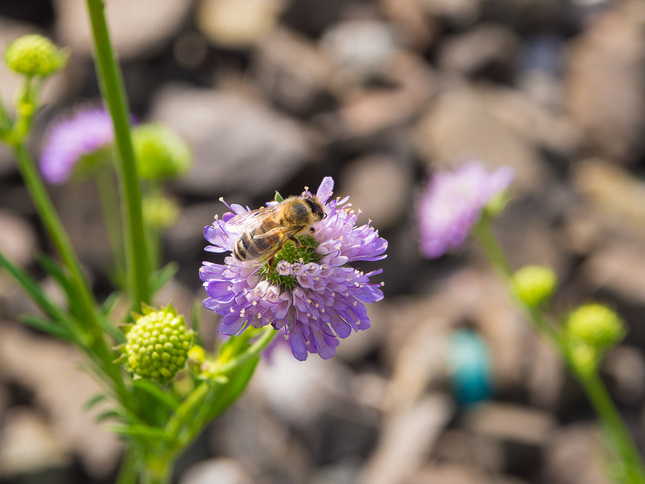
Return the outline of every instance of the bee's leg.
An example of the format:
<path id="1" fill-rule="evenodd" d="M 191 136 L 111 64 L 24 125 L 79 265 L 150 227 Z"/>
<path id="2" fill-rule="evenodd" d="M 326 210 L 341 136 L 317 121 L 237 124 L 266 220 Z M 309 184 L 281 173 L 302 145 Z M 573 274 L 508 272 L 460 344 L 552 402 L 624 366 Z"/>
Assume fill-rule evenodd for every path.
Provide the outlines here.
<path id="1" fill-rule="evenodd" d="M 293 236 L 288 240 L 291 240 L 294 244 L 296 248 L 299 248 L 301 246 L 301 242 L 296 238 Z"/>
<path id="2" fill-rule="evenodd" d="M 270 257 L 267 262 L 269 267 L 269 271 L 273 270 L 274 269 L 275 261 L 275 255 L 274 255 Z"/>

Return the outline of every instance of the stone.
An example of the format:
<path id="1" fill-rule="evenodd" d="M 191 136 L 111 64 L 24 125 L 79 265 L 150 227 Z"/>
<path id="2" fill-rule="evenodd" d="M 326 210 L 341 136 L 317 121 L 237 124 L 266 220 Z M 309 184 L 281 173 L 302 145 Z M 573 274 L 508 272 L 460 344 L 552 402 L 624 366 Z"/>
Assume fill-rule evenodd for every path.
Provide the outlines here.
<path id="1" fill-rule="evenodd" d="M 379 87 L 367 88 L 347 92 L 343 97 L 341 106 L 336 114 L 330 118 L 324 119 L 323 128 L 327 131 L 330 138 L 342 141 L 351 141 L 378 137 L 389 130 L 402 127 L 416 118 L 433 97 L 435 92 L 434 72 L 418 57 L 409 53 L 401 52 L 393 57 L 381 67 L 383 76 L 392 87 L 378 88 Z"/>
<path id="2" fill-rule="evenodd" d="M 106 3 L 105 11 L 112 41 L 115 51 L 122 60 L 152 56 L 159 53 L 168 43 L 173 35 L 178 32 L 188 17 L 193 3 L 182 0 L 144 0 L 133 2 L 126 0 L 112 0 Z M 86 3 L 63 0 L 54 1 L 57 21 L 55 27 L 57 36 L 63 44 L 71 48 L 74 54 L 89 57 L 93 46 Z"/>
<path id="3" fill-rule="evenodd" d="M 223 458 L 215 458 L 195 464 L 187 469 L 180 479 L 180 484 L 209 484 L 216 482 L 219 484 L 252 484 L 255 482 L 240 463 L 232 459 Z"/>
<path id="4" fill-rule="evenodd" d="M 453 414 L 453 407 L 448 397 L 442 394 L 436 393 L 425 396 L 415 403 L 390 414 L 385 418 L 378 446 L 362 470 L 357 480 L 359 484 L 389 484 L 406 483 L 423 464 L 437 441 L 440 434 L 447 424 Z"/>
<path id="5" fill-rule="evenodd" d="M 460 75 L 468 77 L 484 77 L 500 81 L 507 81 L 512 78 L 520 48 L 520 39 L 509 29 L 499 25 L 482 23 L 478 26 L 454 37 L 450 37 L 443 43 L 439 52 L 439 69 L 449 75 Z"/>
<path id="6" fill-rule="evenodd" d="M 230 193 L 238 190 L 249 195 L 272 193 L 314 157 L 314 142 L 306 130 L 295 121 L 262 104 L 230 92 L 220 92 L 177 85 L 169 85 L 161 89 L 155 96 L 151 116 L 153 120 L 165 123 L 184 137 L 193 150 L 194 164 L 189 174 L 174 185 L 177 190 L 196 195 L 213 197 L 218 194 Z"/>
<path id="7" fill-rule="evenodd" d="M 91 412 L 83 410 L 82 405 L 102 390 L 91 378 L 88 374 L 79 370 L 78 365 L 82 358 L 78 351 L 68 344 L 36 336 L 22 328 L 11 325 L 0 326 L 0 366 L 7 379 L 17 381 L 33 393 L 35 403 L 48 411 L 50 429 L 56 440 L 55 446 L 61 450 L 78 455 L 90 474 L 98 477 L 105 476 L 114 470 L 123 447 L 115 435 L 107 432 L 94 420 L 98 407 Z"/>
<path id="8" fill-rule="evenodd" d="M 0 251 L 7 259 L 16 264 L 23 267 L 29 266 L 33 262 L 35 258 L 37 247 L 37 240 L 34 228 L 22 218 L 11 213 L 0 209 L 0 226 L 2 229 L 0 232 Z"/>
<path id="9" fill-rule="evenodd" d="M 351 83 L 372 79 L 380 70 L 382 65 L 388 62 L 398 48 L 394 34 L 390 26 L 383 22 L 369 19 L 363 20 L 351 20 L 332 24 L 325 32 L 320 42 L 321 47 L 335 62 L 341 72 L 337 74 Z"/>
<path id="10" fill-rule="evenodd" d="M 606 452 L 599 438 L 600 426 L 578 423 L 556 430 L 550 440 L 545 453 L 544 466 L 540 473 L 545 481 L 551 484 L 609 484 L 613 481 L 608 477 L 605 459 Z"/>
<path id="11" fill-rule="evenodd" d="M 472 159 L 481 160 L 491 167 L 510 166 L 515 169 L 516 177 L 514 185 L 524 192 L 539 191 L 547 176 L 544 166 L 544 162 L 531 140 L 514 130 L 491 112 L 493 103 L 490 91 L 498 89 L 479 86 L 460 85 L 446 90 L 440 95 L 437 101 L 418 122 L 413 139 L 416 149 L 428 165 L 443 169 L 452 168 Z"/>
<path id="12" fill-rule="evenodd" d="M 353 208 L 361 211 L 357 224 L 363 224 L 371 220 L 374 227 L 381 231 L 387 230 L 399 225 L 406 216 L 411 202 L 414 177 L 411 165 L 391 156 L 376 153 L 349 161 L 343 166 L 339 176 L 339 194 L 349 194 Z"/>
<path id="13" fill-rule="evenodd" d="M 329 86 L 334 68 L 332 61 L 317 45 L 299 34 L 285 29 L 276 29 L 264 37 L 253 52 L 252 61 L 252 69 L 261 88 L 276 105 L 297 116 L 305 116 L 319 109 L 330 101 Z"/>
<path id="14" fill-rule="evenodd" d="M 589 143 L 603 156 L 620 163 L 634 163 L 645 155 L 645 145 L 642 133 L 645 129 L 645 91 L 642 87 L 645 81 L 645 6 L 642 2 L 627 2 L 619 8 L 608 10 L 597 18 L 572 44 L 564 83 L 566 91 L 567 108 L 573 119 L 587 135 Z"/>
<path id="15" fill-rule="evenodd" d="M 421 52 L 425 51 L 439 35 L 441 27 L 439 22 L 426 13 L 424 9 L 423 0 L 379 0 L 380 9 L 384 15 L 395 27 L 397 40 L 404 46 L 416 51 Z"/>
<path id="16" fill-rule="evenodd" d="M 524 407 L 508 403 L 488 402 L 475 407 L 463 415 L 460 420 L 460 426 L 473 434 L 475 448 L 474 453 L 476 461 L 482 468 L 495 472 L 507 472 L 524 476 L 530 475 L 540 467 L 551 431 L 555 426 L 555 421 L 549 413 L 528 407 Z"/>
<path id="17" fill-rule="evenodd" d="M 33 410 L 23 407 L 13 407 L 3 419 L 3 431 L 0 437 L 0 477 L 10 480 L 15 479 L 20 480 L 20 476 L 31 475 L 56 471 L 68 474 L 67 478 L 71 480 L 71 471 L 72 457 L 69 453 L 69 449 L 61 448 L 57 437 L 42 417 Z"/>
<path id="18" fill-rule="evenodd" d="M 616 400 L 620 403 L 628 405 L 638 405 L 645 393 L 645 355 L 642 349 L 635 346 L 629 346 L 623 344 L 612 349 L 604 358 L 602 365 L 602 372 L 608 376 L 607 386 L 611 394 L 615 396 Z"/>
<path id="19" fill-rule="evenodd" d="M 197 6 L 196 17 L 197 25 L 201 33 L 212 43 L 219 46 L 230 48 L 247 48 L 259 42 L 276 27 L 279 15 L 285 4 L 285 0 L 200 0 Z"/>
<path id="20" fill-rule="evenodd" d="M 630 173 L 622 168 L 603 159 L 587 159 L 574 164 L 572 171 L 572 184 L 576 191 L 581 194 L 592 212 L 593 219 L 603 228 L 605 233 L 622 233 L 641 241 L 645 241 L 645 184 Z"/>

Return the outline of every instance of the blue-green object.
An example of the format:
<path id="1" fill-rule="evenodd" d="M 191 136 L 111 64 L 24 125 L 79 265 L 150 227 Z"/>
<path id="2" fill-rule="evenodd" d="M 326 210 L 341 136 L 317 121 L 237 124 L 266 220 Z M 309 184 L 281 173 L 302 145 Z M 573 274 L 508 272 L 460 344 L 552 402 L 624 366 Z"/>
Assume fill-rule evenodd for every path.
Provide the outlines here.
<path id="1" fill-rule="evenodd" d="M 449 339 L 447 359 L 451 384 L 456 402 L 463 407 L 467 407 L 491 398 L 493 391 L 493 385 L 490 355 L 485 341 L 475 332 L 471 330 L 459 330 L 452 334 Z"/>

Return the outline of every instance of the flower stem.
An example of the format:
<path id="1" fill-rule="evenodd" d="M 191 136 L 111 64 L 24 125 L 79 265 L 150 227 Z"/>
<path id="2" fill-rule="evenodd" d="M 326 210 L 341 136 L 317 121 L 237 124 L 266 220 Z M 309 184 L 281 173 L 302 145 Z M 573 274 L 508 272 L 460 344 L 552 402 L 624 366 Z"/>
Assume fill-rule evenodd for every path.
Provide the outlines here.
<path id="1" fill-rule="evenodd" d="M 548 318 L 540 308 L 532 307 L 515 297 L 515 302 L 523 311 L 536 331 L 547 337 L 558 351 L 570 370 L 578 379 L 601 421 L 616 453 L 622 461 L 628 484 L 645 484 L 645 469 L 639 452 L 635 445 L 633 440 L 612 400 L 597 371 L 587 374 L 579 370 L 573 359 L 567 342 L 551 323 Z M 514 296 L 511 281 L 512 275 L 512 269 L 498 241 L 491 230 L 488 217 L 484 216 L 475 229 L 474 233 L 489 259 L 505 283 L 509 292 Z"/>
<path id="2" fill-rule="evenodd" d="M 69 273 L 70 283 L 78 300 L 81 313 L 77 318 L 86 332 L 85 337 L 80 339 L 86 341 L 87 347 L 83 348 L 94 358 L 100 361 L 101 367 L 111 380 L 118 395 L 123 399 L 128 399 L 128 394 L 121 376 L 119 367 L 113 363 L 113 355 L 106 341 L 97 316 L 95 300 L 82 272 L 80 263 L 74 251 L 70 241 L 35 165 L 26 148 L 24 141 L 11 145 L 17 160 L 17 164 L 38 213 L 62 261 Z"/>
<path id="3" fill-rule="evenodd" d="M 126 238 L 126 267 L 134 305 L 138 306 L 141 302 L 150 303 L 151 299 L 149 262 L 145 228 L 143 222 L 141 194 L 134 151 L 131 136 L 130 119 L 122 79 L 112 46 L 105 16 L 103 0 L 86 0 L 91 23 L 97 71 L 103 96 L 112 117 L 119 163 L 118 162 L 125 213 L 124 220 L 125 224 L 124 231 Z"/>

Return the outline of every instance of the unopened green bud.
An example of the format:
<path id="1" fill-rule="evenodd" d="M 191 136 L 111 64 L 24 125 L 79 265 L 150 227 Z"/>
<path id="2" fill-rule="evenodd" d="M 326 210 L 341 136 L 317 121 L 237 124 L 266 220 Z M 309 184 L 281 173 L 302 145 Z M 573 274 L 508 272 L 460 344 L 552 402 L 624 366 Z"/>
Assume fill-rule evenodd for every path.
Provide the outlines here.
<path id="1" fill-rule="evenodd" d="M 169 128 L 160 124 L 149 124 L 136 127 L 133 131 L 133 143 L 138 162 L 139 174 L 142 178 L 158 180 L 178 178 L 186 174 L 190 167 L 192 159 L 191 152 L 185 141 Z"/>
<path id="2" fill-rule="evenodd" d="M 529 306 L 536 307 L 542 304 L 548 300 L 556 290 L 558 282 L 555 273 L 550 269 L 542 266 L 532 265 L 524 267 L 516 272 L 513 276 L 512 281 L 513 290 L 518 298 Z"/>
<path id="3" fill-rule="evenodd" d="M 597 370 L 599 359 L 599 352 L 594 348 L 586 344 L 581 343 L 577 344 L 572 344 L 571 353 L 572 362 L 578 372 L 584 375 L 589 375 L 593 373 Z"/>
<path id="4" fill-rule="evenodd" d="M 566 325 L 566 333 L 572 342 L 578 342 L 583 343 L 601 352 L 605 351 L 619 342 L 625 336 L 625 329 L 623 321 L 615 312 L 605 305 L 597 303 L 590 303 L 581 306 L 571 312 L 567 318 Z"/>
<path id="5" fill-rule="evenodd" d="M 173 225 L 179 216 L 179 206 L 172 200 L 162 196 L 144 198 L 143 203 L 143 214 L 147 224 L 151 227 L 158 229 L 165 229 Z"/>
<path id="6" fill-rule="evenodd" d="M 21 74 L 28 76 L 38 76 L 45 77 L 61 69 L 65 64 L 68 58 L 68 53 L 64 50 L 59 49 L 48 39 L 40 35 L 30 34 L 19 38 L 12 42 L 8 47 L 5 54 L 5 59 L 8 67 L 15 72 Z"/>
<path id="7" fill-rule="evenodd" d="M 138 377 L 163 383 L 173 378 L 186 364 L 189 351 L 194 341 L 194 333 L 186 328 L 183 316 L 177 314 L 173 307 L 169 306 L 158 311 L 148 307 L 144 307 L 144 315 L 135 315 L 136 321 L 130 328 L 126 335 L 125 354 L 128 367 Z"/>

